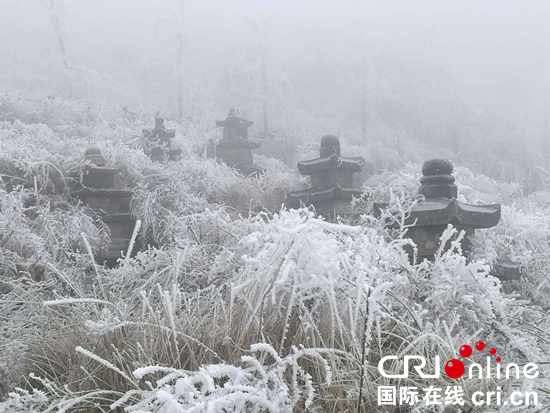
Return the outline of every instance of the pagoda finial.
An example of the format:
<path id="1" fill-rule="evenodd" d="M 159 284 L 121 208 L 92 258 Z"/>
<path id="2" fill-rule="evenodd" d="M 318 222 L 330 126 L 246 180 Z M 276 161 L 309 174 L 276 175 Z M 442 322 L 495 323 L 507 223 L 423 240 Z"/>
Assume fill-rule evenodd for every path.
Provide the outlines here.
<path id="1" fill-rule="evenodd" d="M 320 149 L 320 158 L 329 157 L 333 155 L 340 156 L 340 142 L 339 138 L 333 135 L 325 135 L 321 138 Z"/>
<path id="2" fill-rule="evenodd" d="M 89 161 L 93 164 L 97 166 L 104 166 L 106 165 L 106 161 L 104 157 L 103 157 L 99 148 L 95 147 L 91 147 L 86 149 L 84 156 L 85 160 Z"/>
<path id="3" fill-rule="evenodd" d="M 453 166 L 450 161 L 443 159 L 430 159 L 432 160 L 425 161 L 422 167 L 423 176 L 420 181 L 421 185 L 419 192 L 420 194 L 425 196 L 426 199 L 443 198 L 452 199 L 457 197 L 457 187 L 454 183 L 455 179 L 452 174 L 453 170 Z"/>

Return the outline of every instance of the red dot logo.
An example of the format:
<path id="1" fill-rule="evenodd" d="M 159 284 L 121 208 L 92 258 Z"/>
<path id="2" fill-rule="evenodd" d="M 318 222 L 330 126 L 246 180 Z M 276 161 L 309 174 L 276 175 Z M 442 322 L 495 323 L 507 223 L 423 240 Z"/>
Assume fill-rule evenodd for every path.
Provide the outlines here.
<path id="1" fill-rule="evenodd" d="M 462 347 L 461 345 L 459 352 L 462 357 L 467 358 L 471 356 L 472 354 L 472 349 L 471 347 L 467 345 L 463 345 Z M 475 345 L 476 350 L 480 351 L 484 350 L 486 346 L 484 342 L 482 341 L 478 341 Z M 489 351 L 491 355 L 495 355 L 497 352 L 496 348 L 491 348 Z M 497 357 L 496 359 L 498 363 L 499 362 L 501 361 L 501 357 Z"/>
<path id="2" fill-rule="evenodd" d="M 470 357 L 472 353 L 472 349 L 471 347 L 467 345 L 464 345 L 460 348 L 459 352 L 462 357 L 466 358 Z"/>
<path id="3" fill-rule="evenodd" d="M 460 360 L 456 359 L 451 359 L 453 360 L 448 361 L 445 366 L 445 372 L 449 378 L 456 379 L 460 378 L 464 373 L 465 369 L 464 365 Z"/>

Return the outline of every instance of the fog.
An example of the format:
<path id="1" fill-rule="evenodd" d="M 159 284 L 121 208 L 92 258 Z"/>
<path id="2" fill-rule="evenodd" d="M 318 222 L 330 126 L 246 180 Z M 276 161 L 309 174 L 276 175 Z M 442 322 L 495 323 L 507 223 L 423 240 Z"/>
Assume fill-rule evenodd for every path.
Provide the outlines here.
<path id="1" fill-rule="evenodd" d="M 99 412 L 344 412 L 353 413 L 521 411 L 550 411 L 550 0 L 0 0 L 0 413 Z M 408 373 L 408 359 L 423 362 Z M 507 378 L 520 365 L 524 376 Z"/>
<path id="2" fill-rule="evenodd" d="M 550 7 L 545 0 L 523 2 L 513 1 L 293 1 L 79 0 L 4 0 L 0 20 L 0 87 L 21 92 L 69 99 L 99 99 L 107 104 L 163 113 L 175 119 L 222 117 L 230 106 L 239 106 L 247 116 L 257 120 L 256 134 L 263 137 L 304 127 L 316 134 L 325 128 L 353 139 L 381 139 L 399 132 L 430 146 L 443 146 L 469 160 L 491 149 L 522 164 L 536 163 L 548 167 L 548 111 L 550 39 L 548 25 Z M 527 149 L 520 142 L 530 140 L 535 145 Z"/>

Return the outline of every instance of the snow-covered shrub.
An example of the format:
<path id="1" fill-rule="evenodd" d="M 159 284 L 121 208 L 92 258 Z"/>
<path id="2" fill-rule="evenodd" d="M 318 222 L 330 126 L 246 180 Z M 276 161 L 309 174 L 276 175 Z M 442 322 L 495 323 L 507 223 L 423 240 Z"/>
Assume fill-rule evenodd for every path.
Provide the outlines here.
<path id="1" fill-rule="evenodd" d="M 363 376 L 363 407 L 376 412 L 376 386 L 394 383 L 378 374 L 377 363 L 385 355 L 417 354 L 450 359 L 461 345 L 479 340 L 500 344 L 499 353 L 505 360 L 547 362 L 549 321 L 547 316 L 550 233 L 547 192 L 523 198 L 518 184 L 498 182 L 472 173 L 464 167 L 455 168 L 461 200 L 473 203 L 503 202 L 503 218 L 496 228 L 475 232 L 473 260 L 465 261 L 456 242 L 451 251 L 439 253 L 434 261 L 412 265 L 403 249 L 405 227 L 389 232 L 371 213 L 373 201 L 387 201 L 405 213 L 416 201 L 420 175 L 419 152 L 405 160 L 395 146 L 386 147 L 382 139 L 363 146 L 357 137 L 342 137 L 352 153 L 372 149 L 372 160 L 382 168 L 397 169 L 370 177 L 364 189 L 368 196 L 359 225 L 325 222 L 306 210 L 280 210 L 286 191 L 304 187 L 307 181 L 276 160 L 259 155 L 256 162 L 268 170 L 265 176 L 251 180 L 204 156 L 200 149 L 218 132 L 201 120 L 178 124 L 177 144 L 185 147 L 182 161 L 156 165 L 129 142 L 150 119 L 118 119 L 117 111 L 78 102 L 63 109 L 62 102 L 23 102 L 11 97 L 0 113 L 0 168 L 21 175 L 27 186 L 0 190 L 0 318 L 0 349 L 10 354 L 17 350 L 14 367 L 0 355 L 0 369 L 18 372 L 1 377 L 5 401 L 0 402 L 0 412 L 93 410 L 108 411 L 115 402 L 119 411 L 199 411 L 224 405 L 232 410 L 315 411 L 356 411 Z M 67 198 L 67 176 L 88 146 L 99 146 L 108 162 L 124 168 L 116 186 L 135 189 L 131 212 L 141 221 L 141 249 L 135 257 L 126 257 L 118 268 L 109 269 L 96 265 L 90 256 L 107 242 L 100 222 Z M 490 275 L 490 264 L 497 256 L 522 262 L 524 278 L 516 283 L 501 282 Z M 308 142 L 296 146 L 300 160 L 318 155 L 318 135 L 312 134 Z M 426 385 L 421 377 L 412 376 L 401 385 Z M 396 361 L 385 367 L 400 374 L 403 362 Z M 465 388 L 467 394 L 479 389 L 480 383 L 473 382 Z M 532 385 L 549 388 L 543 377 Z M 443 378 L 429 385 L 446 385 L 449 381 Z M 444 237 L 457 235 L 450 227 Z M 21 120 L 43 122 L 29 125 Z"/>
<path id="2" fill-rule="evenodd" d="M 280 357 L 274 348 L 266 344 L 253 344 L 250 349 L 250 355 L 241 356 L 242 367 L 223 364 L 205 365 L 195 372 L 190 372 L 153 366 L 141 368 L 133 372 L 133 376 L 138 379 L 158 373 L 166 373 L 163 377 L 159 378 L 152 390 L 143 392 L 129 391 L 120 399 L 112 404 L 110 408 L 128 404 L 128 410 L 140 409 L 145 411 L 170 412 L 209 412 L 213 411 L 236 412 L 276 412 L 291 411 L 300 404 L 309 409 L 314 400 L 315 394 L 311 377 L 299 362 L 302 358 L 324 366 L 326 383 L 330 386 L 331 376 L 330 367 L 322 355 L 328 351 L 324 349 L 315 349 L 293 348 L 291 353 L 284 357 Z M 133 399 L 138 399 L 132 403 L 127 403 Z M 266 359 L 272 360 L 268 364 Z"/>
<path id="3" fill-rule="evenodd" d="M 30 392 L 20 388 L 13 392 L 10 392 L 7 399 L 0 403 L 0 413 L 36 413 L 42 411 L 47 408 L 48 398 L 42 391 L 34 389 Z"/>

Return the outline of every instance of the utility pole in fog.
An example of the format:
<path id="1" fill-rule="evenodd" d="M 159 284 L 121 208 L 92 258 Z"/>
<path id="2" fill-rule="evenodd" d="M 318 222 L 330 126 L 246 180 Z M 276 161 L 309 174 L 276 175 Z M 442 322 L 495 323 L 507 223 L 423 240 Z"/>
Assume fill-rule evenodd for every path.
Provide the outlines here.
<path id="1" fill-rule="evenodd" d="M 226 76 L 230 94 L 239 96 L 249 101 L 255 102 L 257 105 L 261 105 L 261 109 L 263 118 L 263 135 L 267 138 L 269 134 L 269 114 L 270 84 L 270 77 L 268 57 L 267 30 L 265 21 L 260 23 L 247 16 L 246 19 L 249 25 L 250 31 L 250 44 L 242 65 L 246 67 L 247 74 L 254 79 L 252 85 L 248 84 L 243 86 L 249 87 L 248 92 L 243 92 L 244 88 L 239 91 L 234 90 L 231 71 L 226 72 Z M 241 77 L 241 82 L 243 82 L 242 73 L 238 74 L 234 73 L 237 77 Z"/>
<path id="2" fill-rule="evenodd" d="M 362 77 L 362 81 L 361 104 L 361 126 L 362 136 L 363 140 L 366 140 L 367 136 L 367 97 L 366 76 L 363 69 Z"/>
<path id="3" fill-rule="evenodd" d="M 361 125 L 362 137 L 365 142 L 367 138 L 367 98 L 368 100 L 367 91 L 367 69 L 366 46 L 366 35 L 365 30 L 366 22 L 363 17 L 360 21 L 360 35 L 361 41 L 360 45 L 361 51 L 361 65 L 360 63 L 361 71 Z"/>
<path id="4" fill-rule="evenodd" d="M 260 58 L 263 100 L 262 105 L 263 117 L 264 135 L 267 139 L 269 131 L 268 108 L 268 100 L 269 96 L 268 89 L 267 58 L 267 35 L 265 26 L 265 22 L 262 28 L 259 36 Z"/>
<path id="5" fill-rule="evenodd" d="M 177 90 L 178 116 L 180 120 L 183 118 L 184 106 L 184 89 L 186 88 L 184 78 L 184 54 L 185 28 L 185 5 L 184 0 L 179 0 L 178 5 L 178 9 L 176 13 L 179 29 L 178 44 L 177 77 Z"/>
<path id="6" fill-rule="evenodd" d="M 66 69 L 70 69 L 67 61 L 66 52 L 66 47 L 63 34 L 64 31 L 62 17 L 60 17 L 60 13 L 58 7 L 56 7 L 54 0 L 50 0 L 49 3 L 52 21 L 56 34 L 61 54 L 64 65 Z"/>
<path id="7" fill-rule="evenodd" d="M 543 101 L 541 102 L 542 106 L 541 111 L 542 111 L 543 123 L 542 125 L 539 124 L 542 129 L 539 136 L 541 140 L 540 144 L 540 148 L 542 153 L 543 161 L 543 165 L 546 171 L 550 171 L 550 133 L 549 116 L 550 118 L 548 99 L 549 101 L 550 85 L 550 72 L 543 77 L 542 83 L 543 83 L 539 89 L 542 94 L 541 98 Z M 536 109 L 534 113 L 540 113 Z"/>
<path id="8" fill-rule="evenodd" d="M 550 133 L 548 119 L 549 115 L 548 110 L 548 97 L 547 93 L 545 97 L 544 114 L 544 125 L 543 142 L 543 146 L 542 144 L 546 164 L 545 166 L 547 171 L 550 170 Z"/>
<path id="9" fill-rule="evenodd" d="M 360 85 L 360 109 L 361 135 L 364 141 L 366 141 L 367 137 L 369 118 L 369 110 L 372 103 L 369 99 L 369 80 L 373 80 L 371 74 L 372 69 L 371 62 L 367 53 L 368 48 L 367 43 L 367 36 L 366 32 L 367 22 L 365 16 L 361 16 L 354 22 L 357 26 L 357 36 L 359 43 L 355 46 L 359 49 L 357 55 L 359 56 L 358 65 L 358 74 Z"/>

